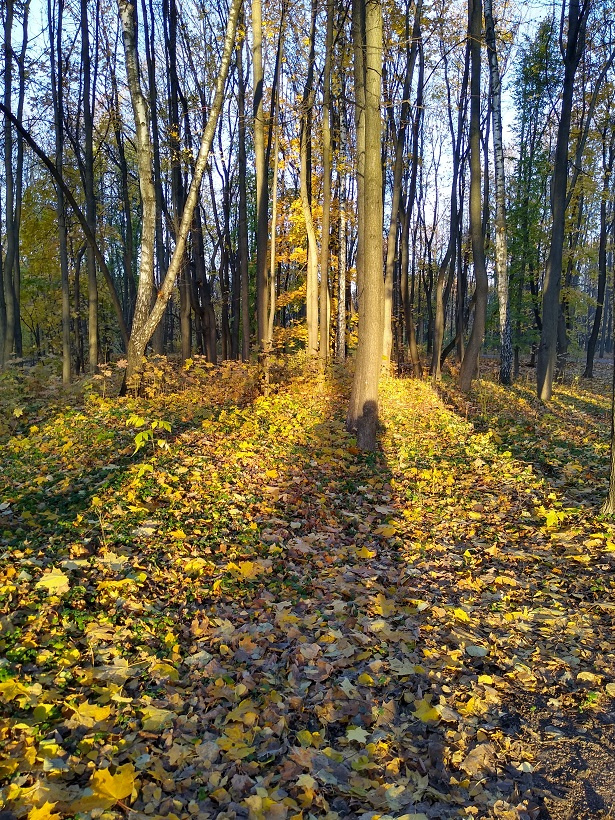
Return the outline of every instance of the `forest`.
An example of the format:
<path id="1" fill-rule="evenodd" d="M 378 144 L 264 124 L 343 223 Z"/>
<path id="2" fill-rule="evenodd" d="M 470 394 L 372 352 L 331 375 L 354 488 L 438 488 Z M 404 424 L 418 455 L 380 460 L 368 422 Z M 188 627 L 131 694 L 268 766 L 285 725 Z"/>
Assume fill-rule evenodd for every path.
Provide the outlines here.
<path id="1" fill-rule="evenodd" d="M 503 0 L 249 0 L 43 0 L 0 0 L 3 33 L 0 172 L 0 820 L 345 820 L 472 820 L 606 820 L 615 813 L 615 454 L 614 439 L 615 8 L 610 0 L 562 0 L 551 5 Z"/>

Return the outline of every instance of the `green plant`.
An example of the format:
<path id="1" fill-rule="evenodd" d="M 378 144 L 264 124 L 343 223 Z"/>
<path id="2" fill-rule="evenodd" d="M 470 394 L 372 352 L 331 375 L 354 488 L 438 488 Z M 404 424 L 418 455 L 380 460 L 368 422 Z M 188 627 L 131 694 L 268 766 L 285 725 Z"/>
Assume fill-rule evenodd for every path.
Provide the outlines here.
<path id="1" fill-rule="evenodd" d="M 138 430 L 134 437 L 135 449 L 133 455 L 145 446 L 148 442 L 152 443 L 153 452 L 157 448 L 169 451 L 169 445 L 165 438 L 156 438 L 155 431 L 171 431 L 171 424 L 165 420 L 153 420 L 148 424 L 146 420 L 134 412 L 126 421 L 126 426 L 131 426 L 137 428 L 145 428 Z"/>

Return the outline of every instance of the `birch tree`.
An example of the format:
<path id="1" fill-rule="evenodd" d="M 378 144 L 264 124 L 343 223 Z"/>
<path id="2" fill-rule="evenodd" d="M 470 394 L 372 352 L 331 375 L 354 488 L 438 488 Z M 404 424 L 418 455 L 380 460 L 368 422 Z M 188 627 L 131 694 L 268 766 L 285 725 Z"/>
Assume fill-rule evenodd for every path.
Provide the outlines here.
<path id="1" fill-rule="evenodd" d="M 128 346 L 128 361 L 125 384 L 138 387 L 146 347 L 164 312 L 179 273 L 192 223 L 200 188 L 224 98 L 224 92 L 235 41 L 238 19 L 242 0 L 233 0 L 230 7 L 220 65 L 215 85 L 215 92 L 203 132 L 192 178 L 176 233 L 174 250 L 164 279 L 155 299 L 153 273 L 156 208 L 152 169 L 152 154 L 148 108 L 142 91 L 139 67 L 135 5 L 129 0 L 117 0 L 122 28 L 128 85 L 136 127 L 136 142 L 139 180 L 143 202 L 143 218 L 138 291 L 132 328 Z"/>

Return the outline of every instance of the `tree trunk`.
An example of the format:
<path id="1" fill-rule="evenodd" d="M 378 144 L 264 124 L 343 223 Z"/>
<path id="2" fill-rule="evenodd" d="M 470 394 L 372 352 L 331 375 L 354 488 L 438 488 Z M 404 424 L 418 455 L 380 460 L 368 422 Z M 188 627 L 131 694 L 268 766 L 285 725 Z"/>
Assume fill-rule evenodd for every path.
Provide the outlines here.
<path id="1" fill-rule="evenodd" d="M 321 364 L 325 367 L 329 354 L 329 315 L 330 297 L 329 293 L 330 241 L 330 219 L 331 201 L 332 165 L 331 128 L 331 81 L 334 17 L 334 0 L 327 0 L 327 17 L 325 51 L 325 60 L 323 80 L 323 123 L 322 127 L 323 157 L 323 203 L 320 276 L 320 303 L 319 320 L 320 330 L 319 353 Z"/>
<path id="2" fill-rule="evenodd" d="M 308 356 L 318 355 L 318 249 L 312 214 L 311 189 L 311 141 L 312 110 L 314 102 L 314 72 L 315 52 L 316 0 L 312 0 L 311 7 L 310 40 L 307 75 L 301 105 L 300 144 L 300 195 L 307 238 L 307 258 L 306 309 L 308 338 L 307 343 Z"/>
<path id="3" fill-rule="evenodd" d="M 487 53 L 489 62 L 495 179 L 495 266 L 499 307 L 500 329 L 500 382 L 505 385 L 510 385 L 512 381 L 513 350 L 512 345 L 509 294 L 506 212 L 506 188 L 503 145 L 501 102 L 501 81 L 492 7 L 492 0 L 485 0 L 484 9 Z"/>
<path id="4" fill-rule="evenodd" d="M 470 94 L 470 128 L 469 132 L 470 154 L 470 189 L 469 208 L 470 228 L 475 284 L 475 297 L 474 320 L 459 375 L 459 387 L 462 392 L 468 392 L 478 367 L 478 359 L 482 345 L 485 329 L 488 288 L 482 225 L 480 140 L 480 87 L 482 8 L 481 0 L 470 0 L 468 33 L 470 41 L 471 69 Z"/>
<path id="5" fill-rule="evenodd" d="M 338 276 L 336 338 L 336 362 L 344 362 L 346 355 L 346 279 L 347 255 L 346 183 L 345 169 L 346 161 L 345 153 L 347 149 L 346 142 L 346 111 L 342 83 L 342 92 L 340 96 L 339 129 L 338 164 L 337 173 L 339 209 L 338 236 L 339 251 L 338 256 Z"/>
<path id="6" fill-rule="evenodd" d="M 241 316 L 242 338 L 242 361 L 248 361 L 250 354 L 250 311 L 249 306 L 248 227 L 246 179 L 247 175 L 246 140 L 245 81 L 243 65 L 243 51 L 245 40 L 242 36 L 237 45 L 236 54 L 238 77 L 238 136 L 239 140 L 238 155 L 239 212 L 238 221 L 238 251 L 241 285 Z"/>
<path id="7" fill-rule="evenodd" d="M 89 229 L 94 236 L 96 235 L 96 201 L 94 185 L 93 111 L 92 100 L 93 92 L 91 80 L 91 62 L 89 29 L 88 0 L 80 0 L 81 62 L 81 69 L 83 73 L 83 109 L 84 169 L 85 215 Z M 98 362 L 98 291 L 96 275 L 96 258 L 92 247 L 88 245 L 86 252 L 86 265 L 88 281 L 88 361 L 90 373 L 95 373 Z"/>
<path id="8" fill-rule="evenodd" d="M 64 6 L 63 0 L 59 0 L 56 17 L 52 8 L 52 1 L 48 0 L 47 6 L 50 35 L 50 52 L 51 86 L 54 115 L 55 143 L 55 165 L 61 175 L 63 174 L 64 150 L 64 133 L 63 129 L 64 113 L 63 97 L 64 93 L 62 37 Z M 58 234 L 61 277 L 62 307 L 62 378 L 64 386 L 69 385 L 71 378 L 70 313 L 70 299 L 65 197 L 62 187 L 56 186 L 56 214 L 58 222 Z"/>
<path id="9" fill-rule="evenodd" d="M 607 201 L 610 190 L 610 179 L 615 158 L 615 131 L 611 131 L 610 143 L 607 149 L 606 140 L 606 127 L 602 134 L 603 144 L 603 182 L 600 206 L 600 228 L 598 262 L 598 288 L 596 309 L 593 323 L 587 346 L 586 366 L 582 378 L 592 379 L 594 358 L 603 317 L 603 310 L 607 276 L 607 240 L 608 236 L 607 211 Z M 610 103 L 607 108 L 610 112 Z"/>
<path id="10" fill-rule="evenodd" d="M 13 354 L 15 335 L 15 299 L 13 273 L 18 241 L 14 229 L 14 204 L 15 184 L 13 164 L 13 133 L 11 121 L 5 117 L 4 140 L 6 249 L 3 268 L 4 286 L 5 320 L 4 345 L 2 357 L 4 362 Z M 12 39 L 14 8 L 14 0 L 6 0 L 4 31 L 4 107 L 10 112 L 12 108 L 12 80 L 13 64 Z"/>
<path id="11" fill-rule="evenodd" d="M 363 229 L 359 235 L 363 245 L 357 252 L 362 261 L 362 273 L 359 294 L 359 342 L 356 357 L 355 371 L 346 425 L 348 430 L 356 430 L 358 447 L 364 451 L 375 450 L 378 419 L 378 385 L 381 366 L 384 297 L 382 224 L 383 220 L 381 143 L 382 124 L 380 112 L 383 32 L 381 0 L 353 0 L 353 43 L 355 59 L 360 65 L 358 84 L 356 106 L 364 95 L 364 177 L 362 189 L 363 207 L 359 206 L 359 218 L 364 220 Z"/>
<path id="12" fill-rule="evenodd" d="M 256 273 L 257 331 L 257 342 L 261 352 L 266 347 L 267 337 L 268 296 L 267 283 L 268 194 L 267 170 L 265 156 L 265 129 L 263 103 L 264 84 L 262 42 L 262 9 L 261 0 L 252 0 L 252 41 L 253 87 L 254 148 L 256 179 L 256 211 L 257 221 L 256 240 L 257 250 Z"/>
<path id="13" fill-rule="evenodd" d="M 566 45 L 563 47 L 563 12 L 560 36 L 564 66 L 564 76 L 562 97 L 551 186 L 551 200 L 552 220 L 550 248 L 545 271 L 542 305 L 542 326 L 537 361 L 537 395 L 543 402 L 551 399 L 557 359 L 557 337 L 561 287 L 562 267 L 568 180 L 568 155 L 575 76 L 577 68 L 585 46 L 585 35 L 587 18 L 591 4 L 585 1 L 581 7 L 579 0 L 568 0 L 568 11 Z"/>

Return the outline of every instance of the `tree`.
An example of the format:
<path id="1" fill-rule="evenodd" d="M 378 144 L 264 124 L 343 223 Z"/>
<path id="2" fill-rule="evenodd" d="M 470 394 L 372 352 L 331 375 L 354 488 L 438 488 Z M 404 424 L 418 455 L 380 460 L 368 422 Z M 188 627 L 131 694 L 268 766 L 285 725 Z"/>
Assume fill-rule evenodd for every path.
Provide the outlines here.
<path id="1" fill-rule="evenodd" d="M 51 85 L 54 114 L 55 164 L 59 174 L 63 174 L 64 152 L 64 133 L 63 129 L 64 109 L 64 85 L 62 63 L 62 38 L 64 5 L 63 0 L 59 0 L 57 8 L 57 23 L 51 0 L 48 0 L 48 14 L 50 43 Z M 59 184 L 56 188 L 56 212 L 58 224 L 59 253 L 60 259 L 62 294 L 62 374 L 63 384 L 67 385 L 71 378 L 70 315 L 70 299 L 65 199 L 63 188 Z"/>
<path id="2" fill-rule="evenodd" d="M 5 217 L 6 251 L 2 268 L 3 299 L 0 305 L 0 340 L 3 344 L 0 353 L 0 365 L 15 352 L 19 358 L 22 354 L 20 308 L 20 228 L 23 186 L 23 172 L 24 158 L 23 139 L 18 128 L 16 151 L 13 130 L 13 122 L 5 116 L 4 141 L 5 190 Z M 13 94 L 13 61 L 17 62 L 18 72 L 18 99 L 15 119 L 18 126 L 22 125 L 25 100 L 25 59 L 28 37 L 29 0 L 22 7 L 22 46 L 17 60 L 13 47 L 14 0 L 7 0 L 4 25 L 4 108 L 11 113 Z"/>
<path id="3" fill-rule="evenodd" d="M 586 365 L 583 374 L 583 378 L 593 379 L 593 363 L 602 320 L 607 276 L 607 245 L 609 228 L 608 221 L 608 209 L 611 192 L 611 178 L 615 161 L 615 130 L 612 117 L 612 102 L 610 96 L 605 100 L 605 121 L 601 129 L 602 157 L 602 173 L 603 181 L 600 200 L 600 220 L 598 262 L 598 284 L 596 309 L 589 339 L 587 345 Z"/>
<path id="4" fill-rule="evenodd" d="M 551 398 L 557 360 L 557 335 L 559 315 L 568 177 L 568 155 L 575 76 L 585 45 L 586 26 L 592 0 L 563 0 L 560 28 L 560 47 L 564 68 L 561 105 L 551 185 L 551 202 L 552 222 L 549 253 L 545 274 L 542 303 L 542 325 L 537 362 L 537 396 L 544 402 Z M 566 1 L 568 5 L 567 17 L 565 11 Z"/>
<path id="5" fill-rule="evenodd" d="M 488 284 L 486 268 L 482 219 L 480 143 L 480 93 L 482 5 L 481 0 L 469 0 L 469 12 L 468 35 L 470 42 L 471 77 L 470 82 L 470 125 L 469 129 L 470 171 L 469 216 L 475 284 L 474 311 L 474 320 L 459 375 L 459 387 L 462 392 L 468 392 L 476 372 L 485 331 Z"/>
<path id="6" fill-rule="evenodd" d="M 500 333 L 500 382 L 505 385 L 510 385 L 512 381 L 513 351 L 512 346 L 508 278 L 508 264 L 506 210 L 506 190 L 501 103 L 501 80 L 492 6 L 492 0 L 485 0 L 484 5 L 486 40 L 489 68 L 495 179 L 495 266 L 499 307 Z"/>
<path id="7" fill-rule="evenodd" d="M 353 0 L 352 15 L 353 45 L 355 68 L 355 103 L 357 114 L 357 130 L 363 129 L 363 139 L 357 138 L 358 151 L 365 151 L 361 162 L 360 156 L 358 165 L 363 171 L 363 179 L 359 179 L 359 247 L 357 252 L 359 311 L 359 338 L 352 389 L 346 423 L 347 429 L 356 431 L 358 445 L 362 450 L 371 451 L 375 449 L 378 419 L 378 386 L 381 367 L 384 287 L 383 276 L 383 245 L 382 228 L 383 218 L 381 140 L 382 125 L 380 111 L 382 64 L 382 11 L 380 0 Z"/>

